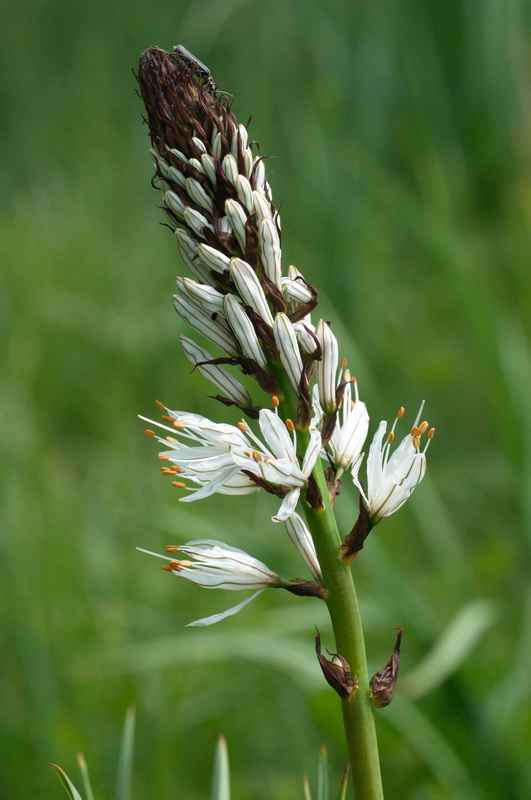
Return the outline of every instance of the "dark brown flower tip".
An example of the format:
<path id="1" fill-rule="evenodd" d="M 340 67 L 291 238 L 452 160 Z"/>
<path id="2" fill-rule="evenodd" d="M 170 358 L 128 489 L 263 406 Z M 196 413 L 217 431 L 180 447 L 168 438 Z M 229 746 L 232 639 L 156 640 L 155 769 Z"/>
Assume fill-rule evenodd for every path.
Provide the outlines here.
<path id="1" fill-rule="evenodd" d="M 382 708 L 388 705 L 392 701 L 397 680 L 400 662 L 400 650 L 401 640 L 403 632 L 402 628 L 399 627 L 395 629 L 397 632 L 397 637 L 391 658 L 383 669 L 377 672 L 370 681 L 370 697 L 375 708 Z"/>
<path id="2" fill-rule="evenodd" d="M 321 640 L 319 631 L 316 629 L 315 645 L 317 657 L 321 667 L 324 677 L 331 687 L 339 694 L 342 699 L 348 699 L 353 692 L 358 688 L 359 682 L 357 676 L 352 676 L 349 665 L 345 658 L 339 654 L 327 652 L 333 657 L 331 661 L 321 654 Z"/>
<path id="3" fill-rule="evenodd" d="M 343 562 L 348 564 L 356 558 L 359 552 L 363 548 L 365 540 L 374 526 L 371 521 L 367 510 L 360 495 L 360 510 L 358 518 L 351 532 L 345 538 L 339 549 L 339 557 Z"/>
<path id="4" fill-rule="evenodd" d="M 173 148 L 180 150 L 188 158 L 200 158 L 202 150 L 193 137 L 209 143 L 215 124 L 228 139 L 228 150 L 233 137 L 236 121 L 228 107 L 229 103 L 223 95 L 219 97 L 209 84 L 204 82 L 190 63 L 153 45 L 141 54 L 139 61 L 138 80 L 147 115 L 147 120 L 153 145 L 162 153 Z"/>

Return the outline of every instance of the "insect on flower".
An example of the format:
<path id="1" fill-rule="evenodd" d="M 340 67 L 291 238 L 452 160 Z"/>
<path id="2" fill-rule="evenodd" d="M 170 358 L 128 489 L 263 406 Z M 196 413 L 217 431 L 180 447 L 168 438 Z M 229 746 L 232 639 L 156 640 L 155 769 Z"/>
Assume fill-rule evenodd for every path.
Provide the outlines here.
<path id="1" fill-rule="evenodd" d="M 182 45 L 175 45 L 173 50 L 177 58 L 188 66 L 202 79 L 206 82 L 209 89 L 214 91 L 216 87 L 212 79 L 210 71 L 207 66 Z"/>

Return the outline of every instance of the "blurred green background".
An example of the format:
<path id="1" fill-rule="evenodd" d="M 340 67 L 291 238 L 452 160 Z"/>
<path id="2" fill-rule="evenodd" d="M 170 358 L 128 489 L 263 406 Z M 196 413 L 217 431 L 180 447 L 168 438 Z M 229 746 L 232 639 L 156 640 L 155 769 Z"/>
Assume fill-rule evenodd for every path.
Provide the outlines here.
<path id="1" fill-rule="evenodd" d="M 314 622 L 332 648 L 325 612 L 316 601 L 268 592 L 237 616 L 211 629 L 185 629 L 186 621 L 221 610 L 242 596 L 206 591 L 172 579 L 134 546 L 155 549 L 202 535 L 242 546 L 288 577 L 304 572 L 281 529 L 270 522 L 276 500 L 262 494 L 183 505 L 160 477 L 155 449 L 135 415 L 156 413 L 153 400 L 233 422 L 239 417 L 206 397 L 211 387 L 190 373 L 177 341 L 185 328 L 172 309 L 173 278 L 184 271 L 171 235 L 162 227 L 131 66 L 147 46 L 185 44 L 236 94 L 234 109 L 267 154 L 274 155 L 273 196 L 282 213 L 285 265 L 294 262 L 321 291 L 321 315 L 330 319 L 376 425 L 403 404 L 410 420 L 422 398 L 437 434 L 429 453 L 429 474 L 408 505 L 374 531 L 355 567 L 365 617 L 370 664 L 374 671 L 388 661 L 397 623 L 405 628 L 399 697 L 378 715 L 385 788 L 390 799 L 529 798 L 531 791 L 529 527 L 531 513 L 529 309 L 531 6 L 523 0 L 398 1 L 252 0 L 37 2 L 6 2 L 0 22 L 2 141 L 0 280 L 2 459 L 2 683 L 0 796 L 9 800 L 61 798 L 64 792 L 46 762 L 55 761 L 77 780 L 76 751 L 83 750 L 102 798 L 112 795 L 121 727 L 127 705 L 138 706 L 134 798 L 205 798 L 216 735 L 223 730 L 229 742 L 235 798 L 301 798 L 304 771 L 314 782 L 319 745 L 328 740 L 333 771 L 338 777 L 346 759 L 338 702 L 319 674 L 313 651 Z M 338 505 L 345 532 L 356 514 L 354 493 L 345 488 Z"/>

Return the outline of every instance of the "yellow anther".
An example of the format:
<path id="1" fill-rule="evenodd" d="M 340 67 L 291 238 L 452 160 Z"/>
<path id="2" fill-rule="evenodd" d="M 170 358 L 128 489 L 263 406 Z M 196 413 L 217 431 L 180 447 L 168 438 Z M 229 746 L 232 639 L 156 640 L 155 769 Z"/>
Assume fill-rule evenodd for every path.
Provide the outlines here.
<path id="1" fill-rule="evenodd" d="M 419 435 L 419 428 L 416 426 L 414 426 L 411 430 L 410 435 L 413 437 L 415 437 Z"/>
<path id="2" fill-rule="evenodd" d="M 173 426 L 177 429 L 184 429 L 187 427 L 185 422 L 174 419 L 171 419 Z"/>
<path id="3" fill-rule="evenodd" d="M 295 427 L 293 421 L 290 419 L 286 419 L 285 424 L 288 430 L 291 432 L 295 431 Z"/>
<path id="4" fill-rule="evenodd" d="M 241 421 L 237 423 L 237 427 L 243 432 L 245 433 L 248 432 L 249 429 L 246 423 L 242 421 Z"/>
<path id="5" fill-rule="evenodd" d="M 401 418 L 404 414 L 405 412 L 405 408 L 401 406 L 396 416 L 397 419 Z"/>
<path id="6" fill-rule="evenodd" d="M 254 461 L 258 463 L 259 462 L 263 460 L 261 455 L 260 452 L 255 449 L 255 450 L 252 451 L 252 457 Z"/>
<path id="7" fill-rule="evenodd" d="M 349 369 L 345 369 L 343 375 L 345 383 L 346 382 L 351 382 L 352 378 L 351 379 L 351 374 Z"/>
<path id="8" fill-rule="evenodd" d="M 414 436 L 413 439 L 413 444 L 416 450 L 418 450 L 420 447 L 420 437 L 418 436 Z"/>
<path id="9" fill-rule="evenodd" d="M 435 427 L 433 427 L 428 431 L 427 436 L 430 440 L 433 438 L 435 431 Z"/>
<path id="10" fill-rule="evenodd" d="M 419 431 L 420 436 L 421 435 L 425 433 L 429 426 L 429 424 L 427 421 L 423 421 L 418 427 Z"/>
<path id="11" fill-rule="evenodd" d="M 387 439 L 387 443 L 390 444 L 392 443 L 395 437 L 395 436 L 394 432 L 391 431 L 388 435 Z"/>
<path id="12" fill-rule="evenodd" d="M 165 440 L 171 443 L 178 444 L 179 444 L 178 440 L 177 439 L 169 435 L 165 437 Z"/>

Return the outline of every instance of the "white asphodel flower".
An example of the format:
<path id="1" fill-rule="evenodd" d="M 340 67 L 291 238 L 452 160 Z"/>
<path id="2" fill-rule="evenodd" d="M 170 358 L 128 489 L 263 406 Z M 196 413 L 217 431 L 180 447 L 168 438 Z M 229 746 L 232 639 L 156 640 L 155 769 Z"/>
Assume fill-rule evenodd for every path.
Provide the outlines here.
<path id="1" fill-rule="evenodd" d="M 343 380 L 346 384 L 340 406 L 338 410 L 335 424 L 332 435 L 328 444 L 331 452 L 332 459 L 336 468 L 336 479 L 340 478 L 347 469 L 357 473 L 363 457 L 363 447 L 367 436 L 369 424 L 369 417 L 365 403 L 359 400 L 357 382 L 352 378 L 348 369 L 343 370 Z M 314 422 L 317 426 L 323 415 L 323 410 L 320 402 L 318 390 L 314 386 L 312 402 L 314 417 Z"/>
<path id="2" fill-rule="evenodd" d="M 264 442 L 255 436 L 244 421 L 237 426 L 215 423 L 199 414 L 167 410 L 167 414 L 162 418 L 173 427 L 146 420 L 173 434 L 163 438 L 150 431 L 146 431 L 167 448 L 158 457 L 171 463 L 163 469 L 163 474 L 177 476 L 176 486 L 189 489 L 190 494 L 180 499 L 185 503 L 215 494 L 245 494 L 258 490 L 262 481 L 283 497 L 279 512 L 273 517 L 273 521 L 285 521 L 293 512 L 317 458 L 321 447 L 321 437 L 318 430 L 310 428 L 308 445 L 300 466 L 298 459 L 296 434 L 292 423 L 286 423 L 273 411 L 266 409 L 260 410 L 259 423 Z M 186 485 L 186 479 L 199 486 L 196 490 Z M 190 444 L 185 444 L 181 439 L 189 440 Z"/>
<path id="3" fill-rule="evenodd" d="M 359 400 L 357 382 L 350 377 L 349 371 L 345 369 L 343 378 L 347 383 L 344 391 L 335 427 L 329 444 L 332 451 L 337 470 L 336 477 L 340 476 L 346 469 L 358 469 L 363 457 L 362 450 L 368 433 L 369 423 L 369 416 L 365 403 Z M 355 399 L 351 398 L 353 391 Z"/>
<path id="4" fill-rule="evenodd" d="M 295 545 L 316 581 L 322 581 L 322 575 L 314 544 L 308 528 L 300 515 L 295 512 L 285 521 L 286 528 L 290 538 Z"/>
<path id="5" fill-rule="evenodd" d="M 353 469 L 353 479 L 361 493 L 373 525 L 377 524 L 382 518 L 393 513 L 403 505 L 423 478 L 426 468 L 426 450 L 434 434 L 435 428 L 428 429 L 427 421 L 419 422 L 424 403 L 422 403 L 411 432 L 405 437 L 391 455 L 391 446 L 395 436 L 394 432 L 397 422 L 404 414 L 403 407 L 399 410 L 390 433 L 386 437 L 387 427 L 386 421 L 381 422 L 370 447 L 367 463 L 367 491 L 364 490 L 358 478 L 358 466 Z M 427 432 L 427 442 L 421 451 L 421 436 Z"/>
<path id="6" fill-rule="evenodd" d="M 279 587 L 285 583 L 262 562 L 243 551 L 215 540 L 202 539 L 192 541 L 180 546 L 170 546 L 166 548 L 167 552 L 180 553 L 190 556 L 195 560 L 185 559 L 179 560 L 173 557 L 161 555 L 141 548 L 139 550 L 169 562 L 162 568 L 203 587 L 231 590 L 257 589 L 254 594 L 235 606 L 223 612 L 188 623 L 188 626 L 204 626 L 213 624 L 237 613 L 268 587 Z"/>

